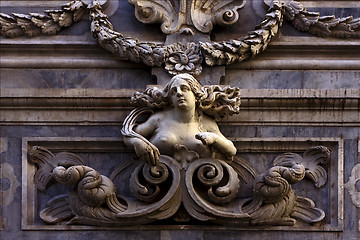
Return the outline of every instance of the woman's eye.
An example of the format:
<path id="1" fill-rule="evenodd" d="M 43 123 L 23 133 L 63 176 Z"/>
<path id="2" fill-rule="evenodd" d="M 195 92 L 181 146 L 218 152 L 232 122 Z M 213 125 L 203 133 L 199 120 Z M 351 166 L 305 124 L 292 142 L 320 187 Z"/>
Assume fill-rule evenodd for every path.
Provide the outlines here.
<path id="1" fill-rule="evenodd" d="M 187 86 L 183 86 L 182 89 L 182 91 L 189 91 L 190 90 Z"/>

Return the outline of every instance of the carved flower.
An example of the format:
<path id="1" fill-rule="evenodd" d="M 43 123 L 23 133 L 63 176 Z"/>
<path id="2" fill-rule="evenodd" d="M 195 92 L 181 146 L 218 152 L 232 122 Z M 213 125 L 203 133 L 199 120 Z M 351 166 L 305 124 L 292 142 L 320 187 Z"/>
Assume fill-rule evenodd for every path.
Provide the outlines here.
<path id="1" fill-rule="evenodd" d="M 202 61 L 202 57 L 200 51 L 199 45 L 192 42 L 187 44 L 187 45 L 180 43 L 173 44 L 167 47 L 167 56 L 165 62 L 165 68 L 170 74 L 174 75 L 182 73 L 188 73 L 196 76 L 201 74 L 202 70 L 202 66 L 201 65 Z"/>

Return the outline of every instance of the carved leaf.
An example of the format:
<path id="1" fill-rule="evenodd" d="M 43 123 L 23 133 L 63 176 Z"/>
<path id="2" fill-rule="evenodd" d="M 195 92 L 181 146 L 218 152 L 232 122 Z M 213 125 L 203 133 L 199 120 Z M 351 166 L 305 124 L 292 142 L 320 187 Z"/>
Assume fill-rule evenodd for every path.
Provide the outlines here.
<path id="1" fill-rule="evenodd" d="M 302 13 L 306 16 L 307 20 L 310 24 L 311 25 L 315 24 L 319 21 L 320 15 L 320 13 L 316 12 L 308 12 L 306 11 Z"/>
<path id="2" fill-rule="evenodd" d="M 82 158 L 78 155 L 73 153 L 67 152 L 61 152 L 55 155 L 55 162 L 57 162 L 57 165 L 61 166 L 68 167 L 76 165 L 85 165 L 85 164 Z"/>
<path id="3" fill-rule="evenodd" d="M 302 163 L 303 159 L 299 154 L 293 153 L 285 153 L 276 157 L 273 162 L 273 165 L 276 166 L 292 167 L 295 163 Z"/>
<path id="4" fill-rule="evenodd" d="M 17 37 L 23 35 L 23 32 L 21 27 L 19 26 L 14 18 L 6 14 L 0 13 L 0 20 L 1 34 L 4 35 L 8 37 Z"/>
<path id="5" fill-rule="evenodd" d="M 38 170 L 36 172 L 34 178 L 34 183 L 38 190 L 42 191 L 46 191 L 46 189 L 50 183 L 54 180 L 52 172 L 53 168 L 57 166 L 57 162 L 56 162 L 54 154 L 52 153 L 48 150 L 42 147 L 38 146 L 33 146 L 30 150 L 28 155 L 28 159 L 29 161 L 34 163 L 38 166 Z"/>
<path id="6" fill-rule="evenodd" d="M 351 16 L 346 18 L 340 19 L 340 23 L 331 29 L 331 35 L 335 37 L 342 38 L 348 38 L 352 36 L 353 32 L 350 25 L 347 23 L 351 22 L 352 18 Z"/>
<path id="7" fill-rule="evenodd" d="M 63 12 L 62 10 L 45 10 L 44 12 L 51 16 L 51 18 L 52 18 L 54 22 L 59 22 L 59 20 Z"/>
<path id="8" fill-rule="evenodd" d="M 40 218 L 45 222 L 51 224 L 55 224 L 71 218 L 75 216 L 69 204 L 68 196 L 67 194 L 65 195 L 60 195 L 53 198 L 48 201 L 47 205 L 48 207 L 41 211 L 40 214 Z"/>
<path id="9" fill-rule="evenodd" d="M 59 18 L 59 25 L 62 27 L 68 27 L 72 25 L 73 21 L 72 16 L 73 18 L 73 16 L 71 12 L 63 12 Z"/>
<path id="10" fill-rule="evenodd" d="M 16 18 L 17 23 L 22 29 L 25 35 L 29 37 L 33 37 L 39 35 L 41 32 L 41 28 L 37 27 L 31 20 L 31 16 L 27 15 L 19 14 L 13 14 Z"/>
<path id="11" fill-rule="evenodd" d="M 287 196 L 276 202 L 272 203 L 264 204 L 258 208 L 253 212 L 249 213 L 251 217 L 251 225 L 284 225 L 293 226 L 295 223 L 295 219 L 290 218 L 289 213 L 292 212 L 295 205 L 295 201 L 296 197 L 292 190 L 288 192 Z"/>
<path id="12" fill-rule="evenodd" d="M 66 152 L 62 152 L 55 155 L 47 149 L 39 146 L 33 146 L 28 153 L 28 157 L 29 161 L 34 163 L 39 167 L 35 174 L 34 178 L 34 182 L 37 188 L 41 191 L 45 191 L 49 184 L 54 180 L 53 173 L 53 169 L 59 165 L 65 166 L 67 167 L 75 165 L 84 165 L 84 162 L 81 157 L 75 154 Z"/>
<path id="13" fill-rule="evenodd" d="M 43 34 L 51 35 L 55 35 L 57 32 L 61 30 L 61 28 L 57 23 L 52 20 L 52 18 L 46 15 L 43 15 L 34 13 L 30 13 L 30 14 L 32 17 L 32 21 L 36 26 L 40 27 Z"/>
<path id="14" fill-rule="evenodd" d="M 290 21 L 294 19 L 295 15 L 299 14 L 304 8 L 299 2 L 294 1 L 290 1 L 290 3 L 285 6 L 285 12 L 284 16 L 287 20 L 291 20 Z"/>
<path id="15" fill-rule="evenodd" d="M 113 193 L 112 193 L 106 197 L 106 203 L 110 210 L 117 214 L 122 212 L 126 211 L 127 207 L 126 201 L 122 200 L 124 201 L 120 202 L 115 193 L 114 191 Z"/>
<path id="16" fill-rule="evenodd" d="M 292 217 L 299 219 L 308 223 L 315 223 L 320 221 L 324 219 L 325 215 L 324 211 L 318 208 L 316 208 L 314 202 L 310 199 L 298 196 L 297 195 L 296 204 L 294 210 L 291 214 Z"/>
<path id="17" fill-rule="evenodd" d="M 304 166 L 306 170 L 304 175 L 314 182 L 316 187 L 322 187 L 326 183 L 327 179 L 327 172 L 320 164 L 324 165 L 328 163 L 330 159 L 330 151 L 326 147 L 322 146 L 316 146 L 310 148 L 305 152 L 303 157 L 297 154 L 293 153 L 287 153 L 279 155 L 273 162 L 274 166 L 280 166 L 291 167 L 294 163 L 300 164 Z"/>
<path id="18" fill-rule="evenodd" d="M 239 178 L 245 183 L 249 183 L 251 179 L 252 180 L 253 180 L 259 175 L 255 168 L 251 166 L 248 162 L 241 158 L 237 157 L 236 157 L 232 160 L 234 161 L 229 162 L 229 165 L 232 166 L 237 173 Z"/>
<path id="19" fill-rule="evenodd" d="M 355 29 L 359 30 L 360 26 L 360 18 L 355 18 L 357 19 L 354 19 L 347 24 L 349 24 L 351 29 L 353 30 L 357 30 Z"/>
<path id="20" fill-rule="evenodd" d="M 307 150 L 304 154 L 304 160 L 302 164 L 305 166 L 306 170 L 306 176 L 315 183 L 315 186 L 319 188 L 323 186 L 327 181 L 327 174 L 326 170 L 319 164 L 326 165 L 330 160 L 330 152 L 326 147 L 322 146 L 315 146 L 317 147 L 312 147 Z"/>
<path id="21" fill-rule="evenodd" d="M 292 23 L 295 28 L 300 31 L 305 31 L 309 30 L 310 25 L 311 25 L 307 18 L 306 18 L 304 14 L 298 14 L 293 18 Z"/>
<path id="22" fill-rule="evenodd" d="M 85 8 L 81 8 L 73 12 L 73 21 L 76 22 L 80 21 L 82 19 L 86 12 L 86 9 Z"/>
<path id="23" fill-rule="evenodd" d="M 292 21 L 293 26 L 300 31 L 306 31 L 313 35 L 321 37 L 326 37 L 331 36 L 339 38 L 360 37 L 360 34 L 353 32 L 354 29 L 352 24 L 358 25 L 357 21 L 352 21 L 353 16 L 349 16 L 342 19 L 338 19 L 333 16 L 320 16 L 320 12 L 308 12 L 304 6 L 300 3 L 295 1 L 287 1 L 285 9 L 285 19 Z"/>
<path id="24" fill-rule="evenodd" d="M 63 9 L 65 10 L 72 11 L 78 10 L 84 7 L 85 5 L 82 1 L 78 0 L 74 0 L 76 1 L 72 1 L 63 5 L 62 8 Z"/>

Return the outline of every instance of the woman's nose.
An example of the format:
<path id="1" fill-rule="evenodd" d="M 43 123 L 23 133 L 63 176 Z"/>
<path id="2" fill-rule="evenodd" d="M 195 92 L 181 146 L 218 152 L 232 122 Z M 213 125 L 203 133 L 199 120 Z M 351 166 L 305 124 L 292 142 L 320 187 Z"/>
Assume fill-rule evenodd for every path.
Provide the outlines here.
<path id="1" fill-rule="evenodd" d="M 182 92 L 180 88 L 178 88 L 176 94 L 178 96 L 182 96 Z"/>

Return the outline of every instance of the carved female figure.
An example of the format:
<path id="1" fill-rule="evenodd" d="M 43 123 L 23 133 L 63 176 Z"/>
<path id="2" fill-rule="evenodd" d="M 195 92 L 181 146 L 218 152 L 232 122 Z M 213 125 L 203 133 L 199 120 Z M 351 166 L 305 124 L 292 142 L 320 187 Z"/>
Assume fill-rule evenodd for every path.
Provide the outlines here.
<path id="1" fill-rule="evenodd" d="M 134 128 L 135 132 L 149 140 L 149 142 L 135 136 L 130 136 L 124 132 L 126 144 L 133 147 L 137 155 L 146 162 L 153 165 L 158 165 L 159 154 L 173 156 L 175 151 L 180 147 L 185 147 L 190 151 L 196 152 L 200 158 L 216 158 L 226 160 L 231 160 L 236 153 L 236 149 L 231 141 L 225 138 L 220 131 L 214 118 L 221 118 L 228 114 L 232 114 L 237 112 L 240 104 L 240 96 L 239 89 L 227 87 L 222 89 L 218 86 L 207 86 L 203 87 L 194 77 L 189 74 L 180 74 L 173 77 L 171 80 L 163 89 L 151 88 L 146 89 L 143 93 L 135 93 L 132 100 L 136 105 L 147 106 L 157 111 L 150 116 L 147 120 Z"/>
<path id="2" fill-rule="evenodd" d="M 321 221 L 326 214 L 320 209 L 316 208 L 312 200 L 296 195 L 290 185 L 302 180 L 306 174 L 307 162 L 312 161 L 316 162 L 328 159 L 329 155 L 326 148 L 320 147 L 313 148 L 304 153 L 304 158 L 297 154 L 287 153 L 278 156 L 269 170 L 259 175 L 254 167 L 239 157 L 235 157 L 236 149 L 231 141 L 224 137 L 214 120 L 239 112 L 240 94 L 238 88 L 211 86 L 203 86 L 190 74 L 178 74 L 166 86 L 160 89 L 152 86 L 141 93 L 135 93 L 131 100 L 137 107 L 125 119 L 122 131 L 125 143 L 134 149 L 137 156 L 144 161 L 124 161 L 115 168 L 109 177 L 104 176 L 84 163 L 80 157 L 71 153 L 59 153 L 55 155 L 45 149 L 38 147 L 32 148 L 31 162 L 54 163 L 48 169 L 55 165 L 50 176 L 62 184 L 77 186 L 67 195 L 59 195 L 49 201 L 49 207 L 40 212 L 40 216 L 45 222 L 53 224 L 67 220 L 69 224 L 104 225 L 116 226 L 147 223 L 172 218 L 176 221 L 187 222 L 193 219 L 228 225 L 294 225 L 297 218 L 309 223 Z M 147 112 L 151 112 L 150 117 L 142 123 L 136 125 L 137 118 Z M 117 183 L 121 184 L 122 192 L 116 193 Z M 44 175 L 39 170 L 39 178 Z M 325 172 L 319 166 L 318 171 Z M 59 215 L 59 208 L 63 214 Z"/>

